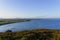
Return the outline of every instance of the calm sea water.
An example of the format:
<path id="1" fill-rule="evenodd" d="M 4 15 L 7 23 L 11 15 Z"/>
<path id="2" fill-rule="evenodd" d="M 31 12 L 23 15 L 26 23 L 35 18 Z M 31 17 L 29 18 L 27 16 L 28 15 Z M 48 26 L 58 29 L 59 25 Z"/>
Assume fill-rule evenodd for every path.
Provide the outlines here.
<path id="1" fill-rule="evenodd" d="M 5 32 L 7 30 L 17 31 L 26 30 L 39 29 L 45 28 L 50 29 L 60 29 L 60 19 L 43 19 L 39 20 L 33 20 L 25 22 L 14 23 L 5 25 L 0 26 L 0 32 Z"/>

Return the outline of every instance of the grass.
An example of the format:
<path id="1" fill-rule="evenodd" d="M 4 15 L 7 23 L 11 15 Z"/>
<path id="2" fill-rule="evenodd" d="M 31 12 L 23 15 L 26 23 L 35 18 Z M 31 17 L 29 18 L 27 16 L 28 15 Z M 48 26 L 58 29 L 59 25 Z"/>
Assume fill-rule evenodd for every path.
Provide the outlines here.
<path id="1" fill-rule="evenodd" d="M 3 25 L 13 23 L 20 22 L 24 22 L 28 20 L 24 19 L 18 19 L 20 20 L 15 19 L 15 20 L 10 19 L 6 19 L 4 20 L 0 20 L 0 25 Z"/>
<path id="2" fill-rule="evenodd" d="M 60 30 L 55 30 L 43 29 L 37 29 L 33 30 L 27 30 L 16 32 L 12 32 L 11 30 L 5 31 L 7 32 L 0 32 L 0 40 L 59 40 L 60 38 Z"/>

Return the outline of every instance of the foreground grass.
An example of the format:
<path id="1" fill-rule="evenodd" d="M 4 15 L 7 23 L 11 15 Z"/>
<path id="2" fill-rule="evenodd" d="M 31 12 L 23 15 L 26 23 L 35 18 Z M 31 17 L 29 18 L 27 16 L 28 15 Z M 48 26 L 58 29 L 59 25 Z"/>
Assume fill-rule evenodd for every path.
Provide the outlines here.
<path id="1" fill-rule="evenodd" d="M 13 32 L 10 30 L 8 30 L 5 32 L 4 33 L 0 32 L 0 40 L 60 40 L 60 30 L 54 30 L 42 29 L 38 29 L 34 30 L 28 30 L 17 32 Z"/>

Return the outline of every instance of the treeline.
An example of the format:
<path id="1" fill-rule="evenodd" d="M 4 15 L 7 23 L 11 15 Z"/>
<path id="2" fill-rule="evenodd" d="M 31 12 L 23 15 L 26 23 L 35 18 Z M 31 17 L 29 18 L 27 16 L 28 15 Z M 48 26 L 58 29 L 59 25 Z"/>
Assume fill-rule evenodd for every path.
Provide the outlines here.
<path id="1" fill-rule="evenodd" d="M 54 36 L 54 33 L 52 31 L 44 30 L 30 30 L 32 31 L 27 30 L 18 32 L 13 32 L 10 30 L 5 31 L 7 32 L 1 33 L 0 34 L 0 40 L 53 40 Z"/>

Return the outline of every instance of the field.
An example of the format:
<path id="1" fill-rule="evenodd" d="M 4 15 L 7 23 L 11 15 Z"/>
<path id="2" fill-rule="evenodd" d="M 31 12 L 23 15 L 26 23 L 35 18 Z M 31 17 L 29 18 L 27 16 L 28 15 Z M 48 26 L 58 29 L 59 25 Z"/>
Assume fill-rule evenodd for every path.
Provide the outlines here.
<path id="1" fill-rule="evenodd" d="M 0 40 L 60 40 L 60 30 L 56 30 L 46 29 L 36 29 L 34 30 L 27 30 L 16 32 L 12 32 L 11 30 L 7 30 L 7 31 L 3 33 L 4 32 L 0 32 Z"/>
<path id="2" fill-rule="evenodd" d="M 2 19 L 4 20 L 0 20 L 0 25 L 3 25 L 13 23 L 20 22 L 24 22 L 28 20 L 26 19 Z"/>

